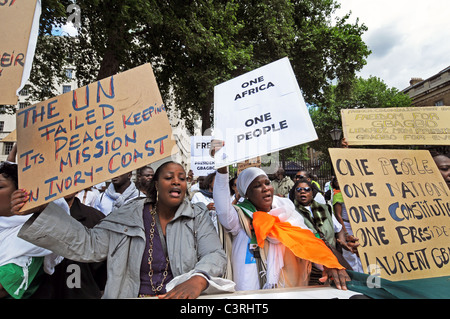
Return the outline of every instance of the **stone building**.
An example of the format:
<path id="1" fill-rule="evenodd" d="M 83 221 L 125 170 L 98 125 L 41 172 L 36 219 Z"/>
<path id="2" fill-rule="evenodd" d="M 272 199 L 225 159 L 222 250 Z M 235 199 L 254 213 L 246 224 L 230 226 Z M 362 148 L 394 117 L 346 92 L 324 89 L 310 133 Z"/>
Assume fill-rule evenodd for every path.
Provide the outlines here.
<path id="1" fill-rule="evenodd" d="M 404 89 L 402 92 L 409 95 L 412 101 L 412 106 L 450 106 L 450 66 L 425 80 L 421 78 L 412 78 L 410 82 L 410 86 Z"/>

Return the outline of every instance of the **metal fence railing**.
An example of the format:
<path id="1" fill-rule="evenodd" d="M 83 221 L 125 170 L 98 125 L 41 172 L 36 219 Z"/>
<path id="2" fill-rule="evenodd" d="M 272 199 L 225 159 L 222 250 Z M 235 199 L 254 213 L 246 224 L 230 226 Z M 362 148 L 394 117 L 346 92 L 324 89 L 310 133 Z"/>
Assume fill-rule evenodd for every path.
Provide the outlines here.
<path id="1" fill-rule="evenodd" d="M 326 183 L 331 180 L 333 173 L 333 169 L 331 163 L 329 162 L 318 160 L 302 160 L 300 161 L 288 161 L 284 163 L 284 169 L 286 174 L 292 178 L 294 178 L 295 174 L 300 170 L 304 170 L 315 176 L 314 178 L 320 185 L 323 188 Z"/>

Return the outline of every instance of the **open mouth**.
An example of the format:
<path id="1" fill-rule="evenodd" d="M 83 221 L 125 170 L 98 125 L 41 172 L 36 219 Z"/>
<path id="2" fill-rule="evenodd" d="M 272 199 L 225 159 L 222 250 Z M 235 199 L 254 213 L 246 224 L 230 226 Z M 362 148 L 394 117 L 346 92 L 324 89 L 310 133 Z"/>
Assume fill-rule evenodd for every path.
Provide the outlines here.
<path id="1" fill-rule="evenodd" d="M 300 195 L 299 197 L 301 201 L 306 201 L 307 200 L 307 196 L 305 195 Z"/>
<path id="2" fill-rule="evenodd" d="M 181 197 L 181 189 L 177 188 L 172 188 L 171 190 L 170 188 L 169 195 L 172 197 L 177 198 Z"/>
<path id="3" fill-rule="evenodd" d="M 272 196 L 269 192 L 268 194 L 263 195 L 263 197 L 262 197 L 264 201 L 270 201 L 272 200 Z"/>

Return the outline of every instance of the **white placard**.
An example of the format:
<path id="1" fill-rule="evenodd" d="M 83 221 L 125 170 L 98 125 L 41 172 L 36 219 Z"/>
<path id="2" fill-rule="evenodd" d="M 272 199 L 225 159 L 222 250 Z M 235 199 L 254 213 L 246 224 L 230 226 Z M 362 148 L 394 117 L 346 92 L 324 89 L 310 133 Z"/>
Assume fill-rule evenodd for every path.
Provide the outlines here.
<path id="1" fill-rule="evenodd" d="M 318 138 L 296 79 L 288 58 L 284 58 L 216 86 L 214 92 L 214 138 L 225 141 L 225 146 L 215 154 L 216 168 L 222 167 L 276 151 L 313 141 Z"/>
<path id="2" fill-rule="evenodd" d="M 191 168 L 195 176 L 206 176 L 211 173 L 215 171 L 215 162 L 214 158 L 210 154 L 210 148 L 212 136 L 191 136 Z"/>

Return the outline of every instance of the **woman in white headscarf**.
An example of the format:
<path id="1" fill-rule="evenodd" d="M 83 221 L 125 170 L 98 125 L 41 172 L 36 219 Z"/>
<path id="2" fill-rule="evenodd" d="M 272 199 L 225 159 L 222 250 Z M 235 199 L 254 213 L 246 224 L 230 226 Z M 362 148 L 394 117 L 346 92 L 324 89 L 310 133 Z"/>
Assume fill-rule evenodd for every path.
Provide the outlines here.
<path id="1" fill-rule="evenodd" d="M 232 235 L 232 242 L 231 259 L 233 280 L 236 284 L 236 290 L 254 290 L 266 288 L 307 286 L 312 262 L 325 261 L 332 261 L 328 265 L 336 265 L 337 269 L 325 267 L 325 273 L 322 281 L 333 279 L 338 289 L 346 289 L 346 281 L 350 280 L 344 268 L 338 264 L 336 259 L 322 241 L 316 238 L 303 222 L 303 218 L 296 212 L 293 204 L 289 199 L 273 196 L 273 188 L 267 175 L 260 168 L 249 168 L 240 173 L 237 182 L 237 188 L 241 196 L 247 199 L 241 204 L 234 206 L 229 202 L 230 194 L 228 183 L 229 176 L 227 166 L 217 171 L 213 193 L 218 220 L 228 233 Z M 265 215 L 274 216 L 279 225 L 302 233 L 308 239 L 302 243 L 297 243 L 298 248 L 304 252 L 308 259 L 299 258 L 292 247 L 283 243 L 281 239 L 271 232 L 264 238 L 257 238 L 254 228 L 260 228 L 255 223 L 255 211 L 258 216 Z M 322 256 L 314 256 L 317 251 L 322 251 Z M 284 233 L 283 228 L 277 228 L 278 233 Z"/>

